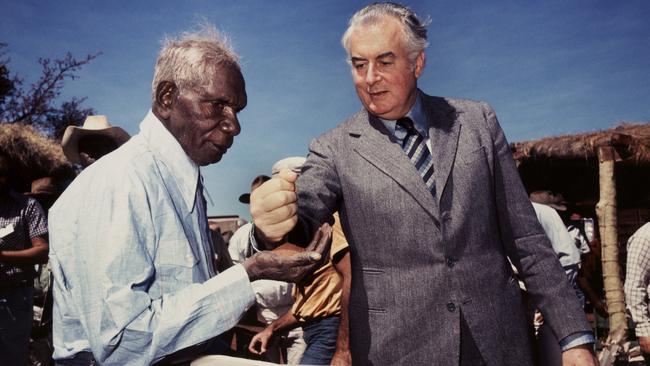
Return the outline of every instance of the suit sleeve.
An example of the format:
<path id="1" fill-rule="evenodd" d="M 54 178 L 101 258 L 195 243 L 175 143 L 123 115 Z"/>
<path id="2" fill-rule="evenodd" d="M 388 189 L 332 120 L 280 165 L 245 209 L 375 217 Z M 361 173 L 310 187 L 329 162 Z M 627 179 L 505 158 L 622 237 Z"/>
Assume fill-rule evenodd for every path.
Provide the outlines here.
<path id="1" fill-rule="evenodd" d="M 482 103 L 483 113 L 494 145 L 493 156 L 493 173 L 499 228 L 506 253 L 518 270 L 521 277 L 535 306 L 539 309 L 559 340 L 577 332 L 591 331 L 577 297 L 572 289 L 548 238 L 540 225 L 520 178 L 508 144 L 494 112 L 487 104 Z"/>
<path id="2" fill-rule="evenodd" d="M 298 244 L 306 245 L 320 226 L 326 222 L 333 224 L 333 213 L 338 211 L 341 198 L 341 186 L 334 160 L 334 149 L 326 142 L 326 138 L 322 137 L 312 141 L 309 146 L 310 151 L 299 178 L 296 183 L 298 195 L 298 222 L 295 228 L 290 234 L 290 242 Z"/>

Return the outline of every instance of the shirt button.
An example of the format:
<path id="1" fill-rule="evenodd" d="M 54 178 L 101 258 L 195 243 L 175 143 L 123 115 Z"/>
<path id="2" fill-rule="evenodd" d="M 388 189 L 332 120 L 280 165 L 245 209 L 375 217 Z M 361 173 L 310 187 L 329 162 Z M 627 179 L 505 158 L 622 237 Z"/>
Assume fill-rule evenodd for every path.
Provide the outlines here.
<path id="1" fill-rule="evenodd" d="M 449 268 L 452 268 L 455 264 L 454 260 L 453 260 L 450 258 L 446 258 L 446 263 Z"/>
<path id="2" fill-rule="evenodd" d="M 456 306 L 452 303 L 451 302 L 447 304 L 447 308 L 449 312 L 454 312 L 456 308 Z"/>

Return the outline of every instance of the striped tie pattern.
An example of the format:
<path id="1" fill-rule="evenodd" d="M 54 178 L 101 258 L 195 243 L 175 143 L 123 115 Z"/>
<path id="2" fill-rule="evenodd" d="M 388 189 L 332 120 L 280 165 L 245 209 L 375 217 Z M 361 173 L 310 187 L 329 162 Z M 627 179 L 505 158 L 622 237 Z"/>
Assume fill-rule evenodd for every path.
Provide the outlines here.
<path id="1" fill-rule="evenodd" d="M 407 132 L 407 133 L 402 143 L 402 148 L 418 171 L 433 196 L 435 197 L 436 191 L 434 175 L 433 159 L 429 151 L 423 138 L 414 127 L 412 120 L 407 117 L 398 119 L 396 124 Z"/>

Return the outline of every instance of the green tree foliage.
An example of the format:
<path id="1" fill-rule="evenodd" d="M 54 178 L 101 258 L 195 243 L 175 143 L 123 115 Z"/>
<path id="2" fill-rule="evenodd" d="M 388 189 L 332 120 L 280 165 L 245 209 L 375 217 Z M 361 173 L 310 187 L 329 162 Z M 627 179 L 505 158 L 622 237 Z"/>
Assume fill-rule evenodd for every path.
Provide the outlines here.
<path id="1" fill-rule="evenodd" d="M 69 52 L 61 59 L 39 58 L 38 62 L 42 69 L 40 78 L 28 87 L 24 86 L 24 80 L 17 75 L 11 74 L 8 68 L 9 58 L 6 51 L 7 43 L 0 43 L 0 123 L 18 123 L 31 125 L 57 140 L 61 138 L 66 127 L 70 125 L 81 125 L 88 114 L 95 114 L 94 109 L 81 107 L 86 97 L 74 97 L 57 105 L 56 104 L 65 84 L 65 80 L 73 80 L 77 77 L 76 73 L 85 65 L 100 55 L 102 53 L 90 54 L 80 59 L 75 58 Z"/>

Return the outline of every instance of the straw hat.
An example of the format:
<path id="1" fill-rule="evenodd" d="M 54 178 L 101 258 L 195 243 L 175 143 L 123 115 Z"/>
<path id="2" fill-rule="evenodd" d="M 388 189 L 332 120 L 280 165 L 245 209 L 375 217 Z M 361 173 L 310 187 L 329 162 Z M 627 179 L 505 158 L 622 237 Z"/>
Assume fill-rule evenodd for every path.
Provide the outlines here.
<path id="1" fill-rule="evenodd" d="M 78 143 L 81 138 L 86 136 L 95 135 L 106 136 L 114 140 L 118 146 L 129 140 L 130 135 L 120 127 L 110 125 L 106 116 L 102 115 L 88 115 L 85 120 L 82 127 L 72 126 L 68 126 L 65 131 L 62 140 L 62 144 L 63 152 L 70 162 L 77 164 L 81 163 L 78 148 Z"/>

